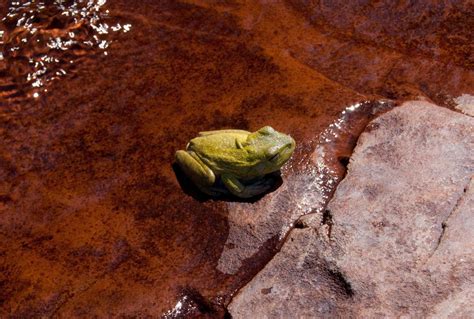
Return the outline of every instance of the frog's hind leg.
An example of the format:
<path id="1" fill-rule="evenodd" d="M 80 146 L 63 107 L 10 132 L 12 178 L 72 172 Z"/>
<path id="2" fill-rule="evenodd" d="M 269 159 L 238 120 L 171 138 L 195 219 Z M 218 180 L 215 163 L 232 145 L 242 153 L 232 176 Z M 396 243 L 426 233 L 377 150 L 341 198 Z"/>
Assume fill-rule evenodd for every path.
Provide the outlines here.
<path id="1" fill-rule="evenodd" d="M 243 198 L 250 198 L 255 196 L 260 195 L 271 189 L 273 183 L 269 183 L 270 180 L 264 179 L 260 181 L 254 182 L 253 184 L 247 185 L 242 184 L 235 176 L 228 174 L 223 174 L 221 178 L 227 189 L 233 194 L 238 197 Z"/>
<path id="2" fill-rule="evenodd" d="M 175 155 L 176 161 L 185 174 L 189 177 L 198 188 L 205 193 L 212 195 L 209 190 L 211 186 L 215 183 L 215 175 L 211 169 L 203 163 L 199 157 L 192 151 L 188 151 L 178 150 Z"/>

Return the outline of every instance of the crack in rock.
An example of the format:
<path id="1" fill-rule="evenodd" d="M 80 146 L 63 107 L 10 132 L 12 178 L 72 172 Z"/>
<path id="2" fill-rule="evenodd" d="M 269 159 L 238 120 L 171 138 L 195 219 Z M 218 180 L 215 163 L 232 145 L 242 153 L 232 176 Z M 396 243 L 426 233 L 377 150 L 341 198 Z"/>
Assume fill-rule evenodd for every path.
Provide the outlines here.
<path id="1" fill-rule="evenodd" d="M 437 241 L 437 243 L 435 247 L 426 260 L 423 264 L 424 265 L 429 261 L 436 252 L 441 244 L 446 233 L 446 230 L 449 226 L 448 221 L 453 214 L 453 213 L 457 211 L 459 207 L 465 198 L 468 190 L 472 181 L 472 176 L 464 187 L 463 191 L 457 200 L 453 208 L 449 213 L 445 219 L 441 224 L 441 231 Z"/>
<path id="2" fill-rule="evenodd" d="M 329 239 L 331 239 L 332 229 L 334 223 L 333 222 L 333 217 L 331 212 L 329 209 L 325 209 L 322 218 L 322 224 L 327 226 L 327 235 Z"/>

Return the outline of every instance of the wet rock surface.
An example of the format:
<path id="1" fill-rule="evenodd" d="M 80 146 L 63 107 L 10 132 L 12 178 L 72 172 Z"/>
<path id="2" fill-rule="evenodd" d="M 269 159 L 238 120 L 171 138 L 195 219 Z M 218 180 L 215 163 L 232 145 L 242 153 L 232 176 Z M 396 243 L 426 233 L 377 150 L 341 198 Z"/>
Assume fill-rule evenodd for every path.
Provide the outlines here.
<path id="1" fill-rule="evenodd" d="M 434 19 L 423 18 L 434 6 L 421 4 L 411 16 L 410 40 L 404 30 L 379 31 L 374 37 L 338 23 L 331 14 L 367 19 L 369 24 L 398 24 L 397 17 L 382 16 L 375 3 L 359 13 L 343 5 L 323 10 L 327 18 L 310 19 L 313 2 L 287 1 L 139 1 L 131 5 L 129 1 L 4 1 L 0 2 L 0 14 L 9 18 L 1 21 L 0 108 L 0 316 L 88 317 L 205 316 L 222 317 L 233 293 L 250 280 L 276 254 L 296 219 L 305 214 L 322 211 L 345 171 L 345 166 L 360 133 L 370 119 L 398 104 L 387 99 L 425 98 L 453 108 L 452 98 L 474 93 L 472 65 L 462 58 L 470 39 L 469 26 L 459 24 L 468 8 L 465 4 L 451 7 L 444 16 Z M 294 137 L 298 145 L 294 156 L 282 172 L 283 184 L 272 193 L 250 202 L 204 198 L 182 186 L 172 166 L 174 153 L 199 131 L 226 128 L 254 130 L 268 124 Z M 428 29 L 433 38 L 426 46 L 411 40 L 423 37 Z M 454 37 L 446 47 L 445 35 Z M 443 46 L 442 54 L 437 54 L 438 44 Z"/>
<path id="2" fill-rule="evenodd" d="M 321 214 L 307 215 L 299 221 L 281 250 L 259 274 L 236 295 L 228 308 L 234 318 L 259 317 L 268 318 L 309 317 L 374 317 L 397 316 L 423 317 L 428 315 L 442 318 L 455 317 L 471 317 L 474 313 L 472 304 L 474 248 L 473 216 L 474 191 L 472 178 L 474 171 L 474 118 L 423 102 L 408 102 L 400 107 L 386 113 L 370 123 L 358 142 L 349 164 L 347 175 L 339 185 L 326 210 Z"/>

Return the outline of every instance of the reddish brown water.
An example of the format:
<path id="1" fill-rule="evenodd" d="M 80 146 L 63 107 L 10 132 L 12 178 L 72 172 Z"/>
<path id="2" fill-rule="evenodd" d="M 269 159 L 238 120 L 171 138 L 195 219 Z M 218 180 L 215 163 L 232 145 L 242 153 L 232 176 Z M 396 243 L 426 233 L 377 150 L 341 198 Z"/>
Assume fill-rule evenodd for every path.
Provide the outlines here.
<path id="1" fill-rule="evenodd" d="M 292 224 L 303 214 L 321 211 L 344 172 L 344 164 L 368 120 L 404 99 L 423 98 L 451 107 L 453 98 L 465 93 L 474 94 L 473 55 L 474 6 L 467 1 L 443 4 L 378 1 L 357 4 L 345 1 L 203 1 L 32 1 L 0 1 L 2 55 L 0 69 L 0 316 L 90 317 L 131 316 L 191 317 L 196 316 L 223 317 L 231 295 L 251 278 L 274 255 Z M 283 170 L 283 186 L 254 203 L 223 201 L 201 198 L 181 187 L 172 166 L 174 153 L 199 131 L 230 127 L 254 130 L 266 124 L 293 135 L 298 144 L 294 157 Z M 271 210 L 270 218 L 259 224 L 259 214 Z"/>

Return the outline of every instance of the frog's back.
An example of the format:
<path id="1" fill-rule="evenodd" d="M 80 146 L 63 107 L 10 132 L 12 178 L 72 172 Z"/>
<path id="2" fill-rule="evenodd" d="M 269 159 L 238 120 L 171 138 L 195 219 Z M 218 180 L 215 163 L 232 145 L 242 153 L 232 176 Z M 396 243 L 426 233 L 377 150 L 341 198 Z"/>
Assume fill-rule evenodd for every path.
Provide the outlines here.
<path id="1" fill-rule="evenodd" d="M 216 173 L 227 172 L 242 173 L 242 170 L 255 164 L 250 160 L 246 150 L 238 146 L 246 142 L 248 134 L 241 132 L 223 132 L 225 133 L 211 134 L 204 134 L 193 139 L 188 144 L 187 149 L 194 152 Z"/>

